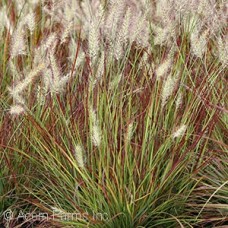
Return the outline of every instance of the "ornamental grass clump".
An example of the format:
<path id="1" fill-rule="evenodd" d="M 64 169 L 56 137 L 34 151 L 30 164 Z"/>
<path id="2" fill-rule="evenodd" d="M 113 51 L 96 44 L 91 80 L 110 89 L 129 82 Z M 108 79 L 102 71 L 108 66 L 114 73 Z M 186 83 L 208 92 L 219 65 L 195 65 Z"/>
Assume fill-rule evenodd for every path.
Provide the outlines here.
<path id="1" fill-rule="evenodd" d="M 0 226 L 9 227 L 130 227 L 225 227 L 228 221 L 227 174 L 228 167 L 227 138 L 227 24 L 227 3 L 221 0 L 186 1 L 178 0 L 120 0 L 116 1 L 92 0 L 20 0 L 10 1 L 2 0 L 0 4 L 0 131 Z"/>

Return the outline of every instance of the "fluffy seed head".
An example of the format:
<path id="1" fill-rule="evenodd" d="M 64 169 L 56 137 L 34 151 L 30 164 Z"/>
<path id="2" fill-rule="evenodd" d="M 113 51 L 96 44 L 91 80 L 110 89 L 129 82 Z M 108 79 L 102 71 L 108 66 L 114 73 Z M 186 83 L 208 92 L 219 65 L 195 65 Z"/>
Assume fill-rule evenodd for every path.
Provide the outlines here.
<path id="1" fill-rule="evenodd" d="M 60 78 L 59 79 L 58 81 L 54 81 L 50 88 L 51 90 L 51 92 L 58 93 L 64 90 L 64 88 L 69 80 L 70 78 L 70 74 L 67 75 Z"/>
<path id="2" fill-rule="evenodd" d="M 158 66 L 155 72 L 156 72 L 157 80 L 159 80 L 166 75 L 170 68 L 172 64 L 172 62 L 171 58 L 167 58 L 165 61 Z"/>
<path id="3" fill-rule="evenodd" d="M 13 34 L 13 36 L 11 42 L 11 58 L 14 58 L 18 56 L 19 55 L 25 55 L 26 53 L 26 48 L 24 36 L 24 30 L 21 28 L 17 28 Z"/>
<path id="4" fill-rule="evenodd" d="M 37 75 L 39 75 L 40 71 L 41 73 L 45 66 L 42 62 L 40 65 L 39 65 L 31 71 L 25 79 L 18 83 L 15 87 L 11 89 L 13 94 L 18 94 L 22 92 L 34 79 Z"/>
<path id="5" fill-rule="evenodd" d="M 184 135 L 185 131 L 186 131 L 187 127 L 186 125 L 183 125 L 179 127 L 173 134 L 173 138 L 178 138 Z"/>
<path id="6" fill-rule="evenodd" d="M 164 107 L 167 101 L 167 100 L 172 94 L 174 90 L 178 80 L 178 77 L 176 76 L 172 76 L 170 73 L 166 80 L 163 86 L 162 95 L 162 107 Z"/>
<path id="7" fill-rule="evenodd" d="M 218 41 L 218 53 L 219 59 L 223 66 L 227 66 L 228 64 L 228 42 L 226 38 L 226 41 L 223 42 L 221 37 L 219 37 L 217 43 Z"/>
<path id="8" fill-rule="evenodd" d="M 63 32 L 60 40 L 62 41 L 59 43 L 64 44 L 62 43 L 66 42 L 66 40 L 69 36 L 73 26 L 73 22 L 71 21 L 69 22 L 68 22 Z"/>
<path id="9" fill-rule="evenodd" d="M 20 105 L 13 105 L 15 106 L 11 106 L 10 111 L 9 111 L 11 115 L 19 115 L 25 112 L 24 108 Z"/>
<path id="10" fill-rule="evenodd" d="M 92 141 L 94 145 L 94 146 L 99 147 L 101 143 L 101 133 L 98 122 L 96 116 L 95 112 L 91 107 L 90 110 L 90 116 L 92 123 L 92 130 L 91 135 Z"/>
<path id="11" fill-rule="evenodd" d="M 44 104 L 45 102 L 46 91 L 42 87 L 38 85 L 37 88 L 36 95 L 37 99 L 40 104 Z"/>
<path id="12" fill-rule="evenodd" d="M 97 70 L 94 82 L 93 81 L 93 86 L 100 80 L 104 72 L 104 61 L 105 59 L 104 52 L 102 52 L 101 57 L 99 60 L 99 64 Z"/>
<path id="13" fill-rule="evenodd" d="M 94 124 L 92 128 L 92 141 L 94 145 L 94 146 L 99 147 L 101 143 L 101 133 L 99 128 L 97 124 Z"/>
<path id="14" fill-rule="evenodd" d="M 176 107 L 176 109 L 179 109 L 180 105 L 181 106 L 183 98 L 182 92 L 179 92 L 177 96 L 176 103 L 175 101 Z"/>
<path id="15" fill-rule="evenodd" d="M 126 14 L 125 14 L 121 30 L 119 36 L 120 41 L 124 44 L 123 45 L 127 43 L 128 36 L 130 23 L 131 13 L 132 15 L 131 8 L 127 8 Z"/>
<path id="16" fill-rule="evenodd" d="M 49 58 L 50 62 L 50 66 L 52 71 L 53 82 L 55 83 L 58 83 L 58 81 L 60 77 L 60 70 L 55 57 L 54 54 L 54 50 L 53 50 L 51 51 L 50 52 Z"/>
<path id="17" fill-rule="evenodd" d="M 90 26 L 89 37 L 88 39 L 89 43 L 89 49 L 90 57 L 93 58 L 98 54 L 99 50 L 99 30 L 97 25 L 95 24 L 97 23 L 92 22 Z"/>
<path id="18" fill-rule="evenodd" d="M 83 148 L 79 145 L 78 144 L 75 148 L 75 158 L 77 162 L 79 167 L 82 168 L 84 168 L 84 164 L 83 153 Z"/>
<path id="19" fill-rule="evenodd" d="M 202 58 L 204 53 L 205 53 L 207 45 L 207 37 L 208 31 L 206 31 L 200 36 L 198 36 L 198 31 L 196 31 L 191 34 L 191 49 L 194 55 L 199 58 Z"/>
<path id="20" fill-rule="evenodd" d="M 50 35 L 49 36 L 45 41 L 44 44 L 43 42 L 40 48 L 44 51 L 45 51 L 51 48 L 56 41 L 57 41 L 57 37 L 56 33 L 53 33 Z"/>
<path id="21" fill-rule="evenodd" d="M 0 27 L 0 35 L 2 34 L 4 27 L 11 33 L 9 34 L 12 34 L 13 28 L 13 27 L 6 12 L 7 12 L 7 10 L 5 6 L 1 6 L 0 13 L 0 22 L 1 20 Z"/>
<path id="22" fill-rule="evenodd" d="M 35 16 L 33 12 L 32 12 L 28 14 L 25 19 L 25 23 L 26 23 L 29 29 L 31 34 L 32 34 L 35 28 Z"/>
<path id="23" fill-rule="evenodd" d="M 130 142 L 132 138 L 133 134 L 133 129 L 134 131 L 133 126 L 134 128 L 133 123 L 131 123 L 128 125 L 127 132 L 127 141 Z"/>

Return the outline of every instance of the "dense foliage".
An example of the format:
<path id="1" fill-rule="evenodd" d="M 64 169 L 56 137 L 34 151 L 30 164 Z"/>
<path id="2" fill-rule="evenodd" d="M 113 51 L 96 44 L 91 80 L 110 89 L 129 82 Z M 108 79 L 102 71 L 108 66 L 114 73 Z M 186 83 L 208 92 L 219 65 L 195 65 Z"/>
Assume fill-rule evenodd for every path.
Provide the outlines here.
<path id="1" fill-rule="evenodd" d="M 227 28 L 228 5 L 226 1 L 206 0 L 115 0 L 1 0 L 0 5 L 0 186 L 0 224 L 6 227 L 143 227 L 225 227 L 228 221 L 228 166 L 227 133 L 227 65 L 228 61 Z"/>

